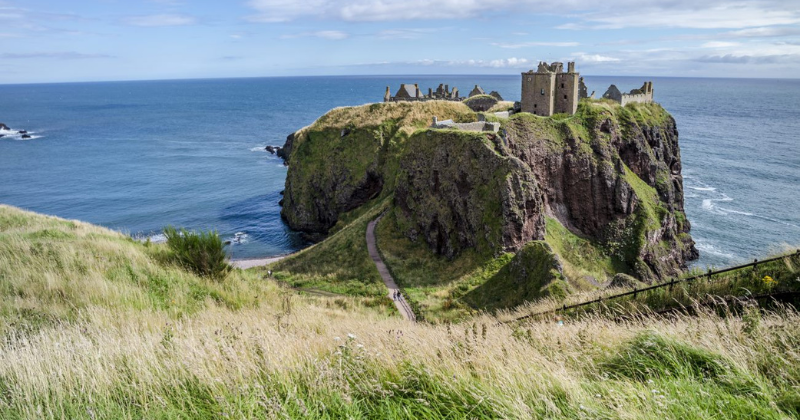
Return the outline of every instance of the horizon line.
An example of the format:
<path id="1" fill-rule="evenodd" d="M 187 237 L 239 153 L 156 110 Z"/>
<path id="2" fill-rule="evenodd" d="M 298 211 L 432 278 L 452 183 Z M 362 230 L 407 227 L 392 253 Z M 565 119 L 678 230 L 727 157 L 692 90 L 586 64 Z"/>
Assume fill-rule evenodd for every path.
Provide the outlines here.
<path id="1" fill-rule="evenodd" d="M 183 81 L 237 80 L 242 79 L 286 79 L 309 78 L 356 78 L 360 77 L 367 78 L 392 77 L 432 77 L 436 76 L 445 77 L 516 77 L 516 75 L 504 73 L 496 74 L 477 73 L 473 74 L 447 73 L 420 73 L 416 74 L 364 74 L 342 75 L 314 75 L 250 76 L 210 77 L 199 77 L 151 79 L 135 79 L 72 81 L 34 82 L 6 83 L 0 83 L 0 86 L 52 85 L 57 84 L 78 84 L 111 83 L 156 82 Z M 632 75 L 607 75 L 585 74 L 584 77 L 613 77 L 667 79 L 704 79 L 737 80 L 800 80 L 800 78 L 762 77 L 724 77 L 702 76 L 654 76 Z"/>

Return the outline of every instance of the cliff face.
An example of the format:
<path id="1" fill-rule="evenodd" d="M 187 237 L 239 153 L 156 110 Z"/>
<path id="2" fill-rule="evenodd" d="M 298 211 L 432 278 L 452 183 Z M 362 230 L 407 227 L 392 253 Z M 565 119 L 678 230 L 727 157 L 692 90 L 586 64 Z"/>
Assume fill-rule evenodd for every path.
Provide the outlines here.
<path id="1" fill-rule="evenodd" d="M 677 131 L 674 119 L 657 105 L 635 106 L 624 108 L 601 104 L 591 107 L 584 105 L 575 118 L 553 125 L 542 119 L 523 115 L 510 119 L 506 125 L 506 153 L 519 158 L 532 169 L 544 190 L 544 210 L 579 236 L 594 238 L 628 266 L 637 277 L 648 280 L 676 273 L 687 261 L 697 256 L 683 209 L 683 192 Z"/>
<path id="2" fill-rule="evenodd" d="M 575 116 L 567 118 L 543 118 L 521 113 L 504 120 L 499 134 L 423 129 L 432 116 L 470 120 L 477 116 L 453 103 L 434 105 L 452 108 L 427 109 L 432 103 L 406 105 L 402 115 L 374 104 L 349 111 L 360 116 L 359 124 L 352 124 L 352 114 L 302 130 L 290 138 L 284 217 L 294 229 L 324 233 L 334 225 L 342 213 L 357 208 L 376 196 L 394 194 L 394 218 L 397 227 L 411 241 L 423 241 L 436 253 L 452 259 L 468 247 L 486 255 L 520 251 L 528 242 L 545 239 L 545 215 L 552 217 L 577 236 L 594 242 L 630 273 L 645 280 L 672 275 L 697 255 L 683 210 L 683 193 L 678 135 L 674 119 L 657 104 L 635 104 L 625 107 L 600 101 L 584 101 Z"/>
<path id="3" fill-rule="evenodd" d="M 541 192 L 534 174 L 527 165 L 515 158 L 499 155 L 485 134 L 448 130 L 439 132 L 425 131 L 413 136 L 408 142 L 405 155 L 401 156 L 395 194 L 396 216 L 398 224 L 411 240 L 422 238 L 436 253 L 452 258 L 465 248 L 475 248 L 480 252 L 493 252 L 497 250 L 516 251 L 529 241 L 544 238 L 544 222 Z"/>

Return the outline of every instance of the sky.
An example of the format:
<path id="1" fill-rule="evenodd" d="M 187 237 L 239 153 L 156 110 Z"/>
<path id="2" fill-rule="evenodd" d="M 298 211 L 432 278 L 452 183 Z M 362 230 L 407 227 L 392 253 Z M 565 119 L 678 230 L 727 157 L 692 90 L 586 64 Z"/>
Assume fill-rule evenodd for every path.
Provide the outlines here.
<path id="1" fill-rule="evenodd" d="M 577 61 L 577 70 L 586 75 L 800 78 L 800 0 L 783 1 L 687 0 L 307 0 L 0 0 L 0 84 L 127 80 L 320 75 L 485 74 L 515 74 L 535 68 L 539 61 Z"/>

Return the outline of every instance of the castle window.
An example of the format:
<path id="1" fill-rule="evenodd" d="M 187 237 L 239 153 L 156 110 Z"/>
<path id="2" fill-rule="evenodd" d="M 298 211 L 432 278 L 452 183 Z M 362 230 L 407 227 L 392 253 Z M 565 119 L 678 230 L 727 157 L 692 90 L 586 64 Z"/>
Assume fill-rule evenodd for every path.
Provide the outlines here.
<path id="1" fill-rule="evenodd" d="M 565 87 L 564 83 L 561 83 L 561 88 L 564 88 Z"/>
<path id="2" fill-rule="evenodd" d="M 530 82 L 531 80 L 530 76 L 528 79 L 527 77 L 527 81 Z"/>
<path id="3" fill-rule="evenodd" d="M 541 95 L 545 95 L 545 89 L 541 89 Z"/>
<path id="4" fill-rule="evenodd" d="M 564 95 L 564 99 L 567 99 L 567 95 Z"/>
<path id="5" fill-rule="evenodd" d="M 534 104 L 534 108 L 537 108 L 538 104 Z"/>

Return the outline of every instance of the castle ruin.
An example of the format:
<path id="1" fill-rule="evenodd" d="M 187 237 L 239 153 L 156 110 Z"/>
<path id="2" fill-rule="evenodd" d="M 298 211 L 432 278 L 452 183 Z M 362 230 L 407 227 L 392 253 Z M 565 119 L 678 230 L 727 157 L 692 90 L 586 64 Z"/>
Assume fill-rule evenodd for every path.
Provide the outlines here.
<path id="1" fill-rule="evenodd" d="M 585 87 L 580 89 L 583 82 L 579 74 L 575 72 L 575 62 L 569 62 L 565 73 L 563 69 L 563 63 L 555 62 L 549 65 L 545 62 L 540 62 L 536 72 L 531 70 L 522 74 L 522 90 L 520 106 L 521 111 L 541 116 L 551 116 L 556 113 L 563 113 L 571 115 L 576 112 L 579 99 L 579 91 L 585 92 Z"/>
<path id="2" fill-rule="evenodd" d="M 435 91 L 429 87 L 427 95 L 424 95 L 417 84 L 401 84 L 400 88 L 394 96 L 391 95 L 390 87 L 387 85 L 384 97 L 384 102 L 420 101 L 438 100 L 459 101 L 465 99 L 459 96 L 459 92 L 457 87 L 450 89 L 449 85 L 440 84 Z"/>
<path id="3" fill-rule="evenodd" d="M 649 103 L 653 102 L 653 91 L 652 82 L 650 81 L 644 83 L 641 88 L 632 90 L 628 93 L 622 93 L 613 83 L 603 95 L 603 99 L 610 99 L 620 103 L 623 106 L 629 103 Z"/>

